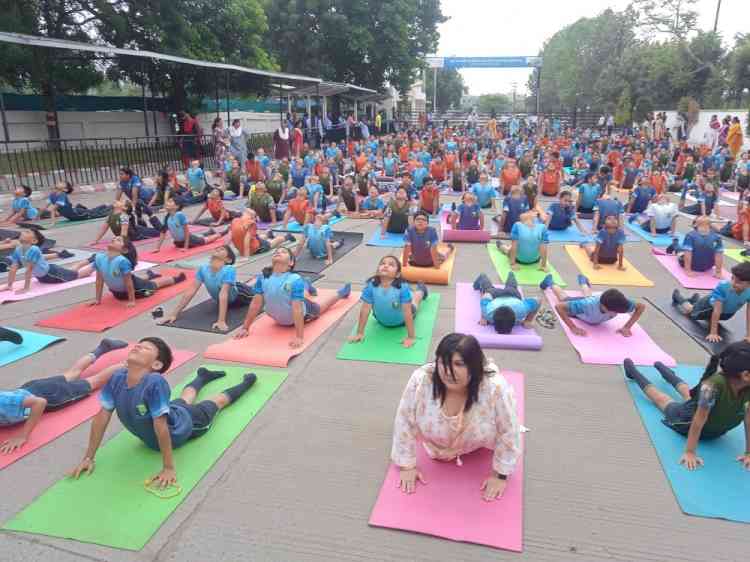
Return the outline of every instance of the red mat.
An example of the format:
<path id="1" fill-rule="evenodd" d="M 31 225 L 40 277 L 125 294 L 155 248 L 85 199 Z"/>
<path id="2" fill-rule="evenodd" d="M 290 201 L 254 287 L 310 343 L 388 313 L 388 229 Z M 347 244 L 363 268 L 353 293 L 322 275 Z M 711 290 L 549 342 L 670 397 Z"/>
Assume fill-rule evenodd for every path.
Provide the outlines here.
<path id="1" fill-rule="evenodd" d="M 139 259 L 147 261 L 161 264 L 184 259 L 207 252 L 222 246 L 227 243 L 227 238 L 223 237 L 211 243 L 200 246 L 192 246 L 187 250 L 177 247 L 170 241 L 165 241 L 160 251 L 157 254 L 152 251 L 144 250 L 138 252 Z M 155 249 L 155 244 L 152 249 Z"/>
<path id="2" fill-rule="evenodd" d="M 67 330 L 76 330 L 88 332 L 102 332 L 133 318 L 170 299 L 183 291 L 194 278 L 195 271 L 171 269 L 164 269 L 159 272 L 164 276 L 173 276 L 184 271 L 187 277 L 186 281 L 159 290 L 149 298 L 136 299 L 135 307 L 128 308 L 125 301 L 118 300 L 106 289 L 100 305 L 94 306 L 87 303 L 76 306 L 61 313 L 41 320 L 36 323 L 37 326 Z"/>
<path id="3" fill-rule="evenodd" d="M 19 459 L 38 449 L 94 416 L 99 411 L 98 390 L 87 397 L 71 405 L 55 411 L 44 413 L 27 442 L 22 448 L 11 454 L 0 454 L 0 469 L 5 468 Z M 106 354 L 83 372 L 81 378 L 91 376 L 116 363 L 125 361 L 130 347 L 111 352 Z M 195 357 L 196 353 L 190 351 L 173 349 L 173 362 L 168 374 Z M 21 432 L 21 424 L 14 426 L 0 428 L 0 443 Z M 85 441 L 81 441 L 81 451 L 85 448 Z"/>

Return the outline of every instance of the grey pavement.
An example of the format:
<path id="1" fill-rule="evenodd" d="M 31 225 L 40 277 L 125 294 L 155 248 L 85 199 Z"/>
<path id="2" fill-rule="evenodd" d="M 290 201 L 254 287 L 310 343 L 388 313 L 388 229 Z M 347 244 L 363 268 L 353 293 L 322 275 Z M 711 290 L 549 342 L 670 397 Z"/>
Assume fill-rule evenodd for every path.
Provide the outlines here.
<path id="1" fill-rule="evenodd" d="M 631 561 L 730 561 L 746 557 L 748 527 L 742 524 L 687 516 L 681 512 L 617 367 L 583 365 L 560 328 L 543 331 L 544 347 L 541 352 L 491 350 L 487 353 L 502 367 L 526 374 L 526 416 L 524 552 L 520 554 L 405 532 L 369 527 L 367 522 L 389 463 L 393 415 L 413 367 L 386 364 L 336 361 L 336 353 L 355 324 L 358 311 L 356 307 L 302 355 L 291 361 L 287 381 L 139 553 L 41 536 L 0 531 L 0 560 L 174 560 L 229 561 L 434 560 Z M 85 423 L 0 472 L 0 522 L 8 520 L 76 465 L 85 450 L 90 424 Z M 10 388 L 30 378 L 52 375 L 90 349 L 100 335 L 42 329 L 68 340 L 0 370 L 3 387 Z M 91 284 L 46 297 L 0 307 L 1 324 L 32 329 L 36 320 L 93 297 Z M 130 340 L 156 334 L 175 346 L 200 352 L 225 336 L 157 327 L 147 314 L 108 331 L 108 336 Z M 708 356 L 658 312 L 649 308 L 641 321 L 654 340 L 681 363 L 704 364 Z M 361 246 L 326 271 L 318 286 L 333 289 L 350 280 L 357 290 L 388 249 Z M 627 288 L 627 295 L 644 296 L 672 291 L 677 282 L 651 257 L 645 241 L 626 246 L 628 260 L 657 284 L 649 289 Z M 453 282 L 470 281 L 483 270 L 498 280 L 483 245 L 459 244 Z M 430 352 L 442 336 L 453 330 L 455 300 L 453 286 L 436 288 L 443 296 Z M 53 231 L 60 247 L 80 247 L 92 238 L 96 226 L 89 223 Z M 574 282 L 577 269 L 558 243 L 550 251 L 551 260 L 568 283 Z M 369 233 L 375 228 L 374 222 L 346 220 L 337 227 Z M 201 364 L 200 356 L 180 368 L 171 379 L 180 380 Z M 78 198 L 87 205 L 107 201 L 113 196 L 104 192 Z M 122 430 L 115 421 L 105 440 Z M 244 267 L 257 270 L 266 261 Z"/>

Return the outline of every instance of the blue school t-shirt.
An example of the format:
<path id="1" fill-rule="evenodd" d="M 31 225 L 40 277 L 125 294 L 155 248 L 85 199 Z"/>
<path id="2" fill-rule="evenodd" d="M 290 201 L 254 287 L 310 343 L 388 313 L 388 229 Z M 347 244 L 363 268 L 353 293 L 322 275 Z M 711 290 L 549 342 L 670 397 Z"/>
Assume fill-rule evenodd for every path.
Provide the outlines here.
<path id="1" fill-rule="evenodd" d="M 30 408 L 24 407 L 22 402 L 33 395 L 24 389 L 18 389 L 9 391 L 0 391 L 0 427 L 12 425 L 19 423 L 27 419 L 30 414 Z"/>
<path id="2" fill-rule="evenodd" d="M 220 292 L 224 285 L 228 285 L 228 303 L 232 303 L 237 298 L 238 292 L 236 285 L 236 270 L 234 266 L 230 265 L 224 265 L 215 273 L 207 263 L 200 266 L 196 274 L 196 281 L 203 284 L 213 300 L 219 301 Z"/>
<path id="3" fill-rule="evenodd" d="M 404 235 L 404 241 L 411 246 L 411 260 L 415 265 L 425 267 L 433 267 L 433 262 L 431 250 L 434 245 L 438 244 L 439 240 L 436 230 L 432 227 L 428 226 L 426 230 L 422 233 L 418 233 L 413 225 L 407 229 Z"/>
<path id="4" fill-rule="evenodd" d="M 539 305 L 539 301 L 532 298 L 527 298 L 521 299 L 510 296 L 504 296 L 495 299 L 485 298 L 481 299 L 480 304 L 482 316 L 487 322 L 492 323 L 495 310 L 502 307 L 508 307 L 513 310 L 515 317 L 515 325 L 520 325 L 526 318 L 530 314 L 538 309 Z"/>
<path id="5" fill-rule="evenodd" d="M 622 203 L 616 199 L 598 199 L 595 204 L 594 209 L 599 211 L 599 224 L 594 226 L 598 228 L 602 227 L 607 216 L 614 216 L 619 217 L 624 211 Z"/>
<path id="6" fill-rule="evenodd" d="M 46 276 L 49 271 L 50 267 L 46 261 L 39 247 L 35 245 L 29 246 L 25 251 L 20 244 L 14 250 L 11 257 L 13 263 L 20 267 L 27 267 L 30 263 L 32 267 L 32 273 L 34 277 L 39 278 Z"/>
<path id="7" fill-rule="evenodd" d="M 701 272 L 710 270 L 715 264 L 715 257 L 716 253 L 723 253 L 723 243 L 721 237 L 715 232 L 711 231 L 704 235 L 694 229 L 686 235 L 681 246 L 685 251 L 691 252 L 691 270 Z"/>
<path id="8" fill-rule="evenodd" d="M 622 184 L 623 188 L 629 189 L 633 187 L 637 178 L 640 174 L 640 171 L 636 168 L 626 168 L 624 171 Z"/>
<path id="9" fill-rule="evenodd" d="M 16 213 L 23 210 L 24 212 L 24 217 L 29 220 L 35 219 L 38 215 L 38 212 L 36 208 L 32 206 L 28 198 L 23 197 L 13 199 L 12 204 L 12 210 Z"/>
<path id="10" fill-rule="evenodd" d="M 184 227 L 188 224 L 188 220 L 185 214 L 182 211 L 178 211 L 172 215 L 168 215 L 166 219 L 165 224 L 175 242 L 184 242 L 185 238 Z"/>
<path id="11" fill-rule="evenodd" d="M 372 313 L 379 323 L 387 327 L 395 327 L 403 325 L 405 321 L 402 306 L 412 302 L 412 294 L 408 283 L 401 281 L 401 287 L 399 288 L 392 286 L 385 288 L 381 286 L 375 286 L 373 282 L 369 281 L 362 293 L 361 298 L 362 301 L 372 306 Z"/>
<path id="12" fill-rule="evenodd" d="M 304 166 L 308 169 L 313 169 L 317 163 L 317 159 L 314 155 L 310 154 L 308 154 L 303 158 Z"/>
<path id="13" fill-rule="evenodd" d="M 392 177 L 396 175 L 397 168 L 396 166 L 397 162 L 396 158 L 386 157 L 383 162 L 384 164 L 384 170 L 387 176 Z"/>
<path id="14" fill-rule="evenodd" d="M 551 230 L 564 230 L 572 225 L 575 214 L 575 209 L 573 205 L 565 206 L 558 202 L 553 202 L 548 209 L 548 213 L 551 215 L 548 227 Z"/>
<path id="15" fill-rule="evenodd" d="M 317 183 L 313 184 L 311 183 L 306 186 L 308 193 L 308 199 L 310 204 L 313 205 L 316 194 L 320 194 L 319 199 L 319 205 L 322 205 L 322 201 L 324 196 L 324 191 L 322 185 Z"/>
<path id="16" fill-rule="evenodd" d="M 110 258 L 107 253 L 99 252 L 95 256 L 93 265 L 94 269 L 102 275 L 104 282 L 111 291 L 118 293 L 125 293 L 127 290 L 124 280 L 126 275 L 133 271 L 132 263 L 125 256 L 121 255 Z"/>
<path id="17" fill-rule="evenodd" d="M 108 411 L 116 411 L 121 422 L 128 431 L 139 438 L 147 447 L 159 451 L 159 446 L 154 427 L 154 419 L 167 415 L 167 424 L 173 448 L 178 448 L 189 440 L 193 431 L 192 417 L 187 409 L 178 404 L 171 403 L 171 389 L 161 374 L 153 372 L 145 375 L 138 384 L 130 388 L 127 384 L 127 368 L 121 368 L 115 372 L 99 394 L 99 400 L 102 408 Z"/>
<path id="18" fill-rule="evenodd" d="M 597 325 L 606 322 L 619 314 L 612 311 L 602 311 L 601 304 L 601 293 L 587 297 L 575 298 L 566 301 L 569 316 L 577 318 L 588 324 Z M 632 312 L 635 308 L 635 303 L 629 299 L 629 307 L 627 312 Z"/>
<path id="19" fill-rule="evenodd" d="M 332 228 L 328 225 L 322 225 L 319 229 L 315 224 L 308 223 L 303 228 L 303 234 L 306 239 L 306 246 L 314 257 L 320 259 L 327 257 L 327 241 L 332 240 Z"/>
<path id="20" fill-rule="evenodd" d="M 498 194 L 495 188 L 490 184 L 483 185 L 478 182 L 473 184 L 470 191 L 476 196 L 479 207 L 488 207 L 491 205 L 493 197 L 498 197 Z"/>
<path id="21" fill-rule="evenodd" d="M 537 223 L 530 227 L 520 222 L 516 222 L 511 230 L 511 239 L 517 242 L 517 250 L 516 259 L 519 263 L 528 264 L 537 262 L 540 258 L 540 248 L 542 244 L 548 244 L 549 240 L 547 228 L 544 224 Z"/>
<path id="22" fill-rule="evenodd" d="M 432 159 L 432 157 L 430 153 L 426 151 L 422 151 L 419 155 L 419 159 L 422 163 L 425 169 L 427 169 L 431 163 Z"/>
<path id="23" fill-rule="evenodd" d="M 67 194 L 63 192 L 51 192 L 48 197 L 49 204 L 54 205 L 58 208 L 63 208 L 71 206 Z"/>
<path id="24" fill-rule="evenodd" d="M 297 167 L 291 166 L 289 172 L 289 174 L 292 181 L 292 186 L 296 188 L 300 188 L 305 186 L 305 181 L 306 177 L 310 174 L 308 169 L 304 167 L 298 169 Z"/>
<path id="25" fill-rule="evenodd" d="M 636 213 L 643 213 L 656 195 L 656 190 L 650 186 L 639 186 L 634 189 L 632 193 L 633 201 L 631 212 Z"/>
<path id="26" fill-rule="evenodd" d="M 203 169 L 199 168 L 192 168 L 192 167 L 187 170 L 186 176 L 191 190 L 196 191 L 201 191 L 205 185 L 205 173 Z"/>
<path id="27" fill-rule="evenodd" d="M 709 296 L 709 301 L 712 306 L 717 301 L 722 303 L 722 314 L 733 315 L 747 303 L 750 302 L 750 289 L 746 289 L 738 294 L 732 287 L 730 281 L 724 280 L 718 283 Z"/>
<path id="28" fill-rule="evenodd" d="M 138 198 L 141 202 L 148 203 L 155 193 L 151 188 L 144 186 L 139 176 L 133 175 L 129 181 L 120 181 L 119 185 L 122 192 L 132 201 L 132 193 L 134 188 L 138 188 L 139 190 Z"/>
<path id="29" fill-rule="evenodd" d="M 458 205 L 456 210 L 458 214 L 457 228 L 460 230 L 479 230 L 480 228 L 481 207 L 477 204 L 469 205 L 462 203 Z"/>
<path id="30" fill-rule="evenodd" d="M 290 326 L 294 325 L 292 310 L 292 301 L 302 301 L 303 314 L 306 314 L 305 295 L 305 283 L 301 276 L 292 272 L 287 272 L 280 274 L 272 273 L 268 278 L 261 274 L 257 277 L 254 289 L 255 294 L 263 295 L 265 312 L 279 324 L 285 326 Z"/>
<path id="31" fill-rule="evenodd" d="M 626 240 L 626 236 L 623 230 L 619 229 L 612 233 L 610 233 L 607 229 L 603 228 L 597 232 L 597 241 L 599 245 L 599 250 L 598 254 L 599 258 L 604 258 L 611 259 L 617 257 L 619 247 L 624 244 Z"/>
<path id="32" fill-rule="evenodd" d="M 360 205 L 363 210 L 370 211 L 383 210 L 385 207 L 383 200 L 378 197 L 374 200 L 369 197 L 364 199 Z"/>
<path id="33" fill-rule="evenodd" d="M 510 228 L 520 220 L 522 214 L 529 210 L 529 201 L 525 196 L 517 198 L 511 197 L 503 198 L 503 209 L 505 212 L 505 228 L 507 232 L 510 232 Z"/>
<path id="34" fill-rule="evenodd" d="M 425 178 L 428 174 L 428 169 L 424 167 L 420 168 L 418 166 L 412 173 L 412 179 L 415 187 L 421 190 Z"/>

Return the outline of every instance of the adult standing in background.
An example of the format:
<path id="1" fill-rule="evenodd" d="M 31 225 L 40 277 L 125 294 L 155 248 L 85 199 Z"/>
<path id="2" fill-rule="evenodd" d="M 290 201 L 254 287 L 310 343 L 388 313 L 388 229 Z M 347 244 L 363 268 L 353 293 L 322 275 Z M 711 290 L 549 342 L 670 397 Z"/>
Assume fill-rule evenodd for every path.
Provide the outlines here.
<path id="1" fill-rule="evenodd" d="M 382 134 L 382 117 L 381 112 L 377 112 L 375 118 L 375 133 L 378 135 Z"/>
<path id="2" fill-rule="evenodd" d="M 731 119 L 731 124 L 728 130 L 727 139 L 727 145 L 732 156 L 736 159 L 741 151 L 744 139 L 741 125 L 739 117 L 736 116 Z"/>
<path id="3" fill-rule="evenodd" d="M 664 135 L 664 125 L 665 121 L 664 121 L 662 113 L 658 113 L 654 125 L 654 138 L 658 143 L 663 139 Z"/>
<path id="4" fill-rule="evenodd" d="M 708 143 L 712 150 L 716 148 L 719 140 L 719 132 L 721 128 L 721 123 L 720 123 L 716 114 L 711 117 L 709 124 L 709 143 Z"/>
<path id="5" fill-rule="evenodd" d="M 224 128 L 222 117 L 216 117 L 213 122 L 212 126 L 212 130 L 214 145 L 214 157 L 217 169 L 217 175 L 223 178 L 224 176 L 227 152 L 230 144 L 229 135 Z"/>
<path id="6" fill-rule="evenodd" d="M 180 117 L 180 125 L 179 134 L 182 136 L 180 140 L 181 152 L 181 158 L 184 170 L 190 166 L 190 162 L 195 158 L 196 145 L 195 144 L 195 133 L 196 121 L 187 111 L 181 111 L 179 115 Z"/>
<path id="7" fill-rule="evenodd" d="M 722 122 L 721 127 L 719 131 L 719 142 L 720 146 L 726 146 L 727 142 L 727 138 L 730 126 L 730 116 L 725 116 Z"/>
<path id="8" fill-rule="evenodd" d="M 294 126 L 294 129 L 291 134 L 292 153 L 295 158 L 299 158 L 302 151 L 302 144 L 305 139 L 305 135 L 302 131 L 302 124 L 299 120 Z"/>
<path id="9" fill-rule="evenodd" d="M 606 123 L 607 129 L 607 135 L 611 137 L 614 127 L 615 123 L 614 120 L 614 116 L 610 113 L 607 117 Z"/>
<path id="10" fill-rule="evenodd" d="M 279 160 L 288 159 L 290 155 L 290 131 L 286 124 L 287 123 L 282 123 L 279 128 L 275 131 L 273 136 L 274 154 L 274 159 Z"/>
<path id="11" fill-rule="evenodd" d="M 247 138 L 243 128 L 239 119 L 234 119 L 230 128 L 229 127 L 230 147 L 230 152 L 237 160 L 241 169 L 244 170 L 245 162 L 247 155 Z"/>

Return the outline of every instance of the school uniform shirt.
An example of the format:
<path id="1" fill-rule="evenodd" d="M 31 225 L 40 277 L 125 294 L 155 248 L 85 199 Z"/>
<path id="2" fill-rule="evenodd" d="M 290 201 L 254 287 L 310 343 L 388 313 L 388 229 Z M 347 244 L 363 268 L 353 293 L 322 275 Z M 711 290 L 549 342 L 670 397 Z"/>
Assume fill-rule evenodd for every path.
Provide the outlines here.
<path id="1" fill-rule="evenodd" d="M 548 227 L 551 230 L 564 230 L 571 226 L 576 215 L 575 207 L 572 205 L 564 206 L 558 202 L 554 202 L 549 207 L 547 212 L 551 215 Z"/>
<path id="2" fill-rule="evenodd" d="M 548 244 L 549 240 L 547 227 L 543 224 L 537 223 L 530 227 L 525 224 L 520 222 L 516 222 L 511 229 L 511 239 L 517 242 L 517 253 L 516 258 L 519 263 L 529 264 L 537 262 L 540 258 L 540 248 L 542 244 Z"/>
<path id="3" fill-rule="evenodd" d="M 129 181 L 120 181 L 119 184 L 120 189 L 132 202 L 133 198 L 132 193 L 134 188 L 138 188 L 138 200 L 144 203 L 148 203 L 154 195 L 154 190 L 151 188 L 143 185 L 139 176 L 133 175 Z"/>
<path id="4" fill-rule="evenodd" d="M 224 265 L 218 271 L 214 272 L 208 264 L 203 264 L 197 271 L 195 279 L 206 287 L 206 289 L 212 299 L 218 302 L 220 293 L 224 285 L 228 285 L 228 303 L 232 303 L 236 300 L 238 293 L 236 286 L 236 270 L 234 266 L 230 265 Z"/>
<path id="5" fill-rule="evenodd" d="M 604 222 L 607 216 L 614 216 L 619 217 L 624 211 L 622 203 L 616 199 L 598 199 L 594 206 L 594 210 L 599 210 L 599 227 L 604 224 Z"/>
<path id="6" fill-rule="evenodd" d="M 459 457 L 481 448 L 487 448 L 493 451 L 492 469 L 501 474 L 508 475 L 513 472 L 521 454 L 520 435 L 514 390 L 500 373 L 498 367 L 490 360 L 485 367 L 487 374 L 480 383 L 477 400 L 469 411 L 450 417 L 445 414 L 439 400 L 434 400 L 432 379 L 435 363 L 425 365 L 414 371 L 402 396 L 395 419 L 391 459 L 398 467 L 415 468 L 417 460 L 417 448 L 419 440 L 430 458 L 445 461 L 456 460 L 460 465 Z"/>
<path id="7" fill-rule="evenodd" d="M 24 213 L 24 217 L 28 220 L 35 219 L 38 215 L 38 210 L 32 206 L 27 196 L 13 199 L 12 204 L 12 210 L 16 213 L 23 211 Z"/>
<path id="8" fill-rule="evenodd" d="M 479 207 L 489 207 L 492 203 L 492 198 L 497 198 L 498 194 L 495 188 L 490 184 L 483 185 L 477 182 L 472 185 L 471 192 L 476 196 Z"/>
<path id="9" fill-rule="evenodd" d="M 48 203 L 55 206 L 58 209 L 72 207 L 68 197 L 66 193 L 62 192 L 54 192 L 54 191 L 49 194 L 48 199 Z"/>
<path id="10" fill-rule="evenodd" d="M 457 206 L 456 210 L 458 214 L 457 228 L 460 230 L 479 230 L 481 227 L 480 223 L 481 209 L 478 204 L 469 205 L 461 203 Z"/>
<path id="11" fill-rule="evenodd" d="M 38 246 L 33 245 L 24 250 L 23 246 L 19 245 L 14 250 L 11 256 L 11 261 L 19 267 L 25 267 L 30 263 L 32 267 L 32 273 L 34 277 L 39 278 L 46 276 L 50 268 Z"/>
<path id="12" fill-rule="evenodd" d="M 439 193 L 439 188 L 434 185 L 431 188 L 425 187 L 421 190 L 420 195 L 420 204 L 421 208 L 430 213 L 433 213 L 437 211 L 434 206 L 435 204 L 435 198 Z"/>
<path id="13" fill-rule="evenodd" d="M 632 193 L 633 203 L 631 210 L 632 213 L 643 213 L 656 195 L 656 189 L 650 186 L 639 186 L 634 189 Z"/>
<path id="14" fill-rule="evenodd" d="M 625 233 L 622 229 L 618 229 L 614 232 L 610 232 L 605 228 L 601 228 L 597 234 L 597 242 L 599 245 L 599 251 L 598 256 L 601 258 L 605 258 L 609 259 L 616 258 L 618 254 L 619 247 L 625 243 L 626 239 Z"/>
<path id="15" fill-rule="evenodd" d="M 193 423 L 189 411 L 178 404 L 171 403 L 171 389 L 161 374 L 153 372 L 145 375 L 137 385 L 129 388 L 127 382 L 127 368 L 123 367 L 115 372 L 99 393 L 99 401 L 103 409 L 116 412 L 123 426 L 150 448 L 159 451 L 159 446 L 154 427 L 154 419 L 167 415 L 167 424 L 173 448 L 178 448 L 190 439 L 193 429 Z"/>
<path id="16" fill-rule="evenodd" d="M 303 228 L 303 234 L 306 239 L 306 245 L 308 249 L 315 258 L 321 259 L 327 257 L 327 242 L 332 239 L 332 228 L 328 225 L 322 225 L 319 229 L 315 224 L 308 223 Z"/>
<path id="17" fill-rule="evenodd" d="M 666 229 L 671 227 L 673 219 L 678 213 L 678 209 L 676 205 L 670 202 L 669 204 L 663 205 L 651 204 L 646 210 L 646 214 L 649 218 L 653 218 L 655 222 L 655 229 Z"/>
<path id="18" fill-rule="evenodd" d="M 205 173 L 203 169 L 199 168 L 191 168 L 187 169 L 186 176 L 191 190 L 196 191 L 202 191 L 205 185 Z"/>
<path id="19" fill-rule="evenodd" d="M 185 237 L 184 228 L 188 223 L 187 216 L 182 211 L 178 211 L 172 215 L 168 215 L 164 224 L 164 228 L 169 230 L 174 242 L 185 242 Z"/>
<path id="20" fill-rule="evenodd" d="M 601 293 L 597 293 L 587 297 L 578 298 L 566 301 L 569 316 L 576 318 L 590 325 L 597 325 L 610 320 L 619 314 L 612 311 L 603 312 L 601 308 Z M 629 306 L 627 312 L 629 313 L 635 311 L 635 303 L 629 299 Z"/>
<path id="21" fill-rule="evenodd" d="M 640 171 L 636 168 L 625 168 L 622 183 L 622 187 L 626 189 L 631 189 L 635 184 L 636 180 L 640 174 Z"/>
<path id="22" fill-rule="evenodd" d="M 412 172 L 412 179 L 414 184 L 417 188 L 421 189 L 423 185 L 424 179 L 428 174 L 428 170 L 423 167 L 417 168 Z"/>
<path id="23" fill-rule="evenodd" d="M 94 270 L 101 273 L 104 282 L 112 292 L 121 293 L 128 292 L 124 280 L 126 275 L 132 273 L 133 269 L 132 263 L 123 255 L 118 255 L 112 258 L 105 252 L 100 252 L 95 255 L 93 264 Z"/>
<path id="24" fill-rule="evenodd" d="M 29 392 L 23 389 L 18 389 L 9 391 L 0 391 L 0 427 L 13 425 L 22 422 L 28 418 L 30 414 L 30 408 L 24 407 L 22 402 L 33 395 Z"/>
<path id="25" fill-rule="evenodd" d="M 432 247 L 438 244 L 439 239 L 435 228 L 428 226 L 426 230 L 422 233 L 418 233 L 415 227 L 411 226 L 406 231 L 404 235 L 404 241 L 411 246 L 411 261 L 418 266 L 430 267 L 434 265 L 431 252 Z"/>
<path id="26" fill-rule="evenodd" d="M 271 214 L 271 210 L 275 209 L 276 205 L 274 199 L 270 194 L 266 193 L 262 195 L 258 193 L 253 193 L 251 196 L 249 201 L 251 209 L 255 211 L 261 221 L 267 222 L 271 222 L 272 217 Z"/>
<path id="27" fill-rule="evenodd" d="M 731 282 L 727 280 L 723 280 L 718 283 L 709 296 L 709 302 L 712 306 L 716 302 L 722 302 L 722 314 L 734 315 L 741 307 L 750 301 L 750 289 L 746 289 L 738 294 L 732 287 Z"/>
<path id="28" fill-rule="evenodd" d="M 305 181 L 306 177 L 310 174 L 309 170 L 305 167 L 299 168 L 292 166 L 289 171 L 290 176 L 292 181 L 292 186 L 296 188 L 300 188 L 305 186 Z"/>
<path id="29" fill-rule="evenodd" d="M 503 209 L 506 214 L 505 222 L 506 228 L 509 228 L 519 220 L 521 215 L 529 210 L 528 199 L 524 196 L 519 198 L 505 197 L 503 201 Z"/>
<path id="30" fill-rule="evenodd" d="M 721 237 L 718 233 L 711 231 L 706 234 L 702 234 L 696 230 L 691 230 L 685 237 L 681 247 L 686 251 L 691 253 L 691 267 L 693 271 L 709 271 L 715 264 L 715 255 L 718 253 L 723 253 L 723 243 Z"/>
<path id="31" fill-rule="evenodd" d="M 412 294 L 408 283 L 401 281 L 401 285 L 399 289 L 392 285 L 387 288 L 380 286 L 375 286 L 374 282 L 369 280 L 361 295 L 361 300 L 371 306 L 373 314 L 379 323 L 387 327 L 395 327 L 404 325 L 403 305 L 408 304 L 412 302 Z"/>
<path id="32" fill-rule="evenodd" d="M 377 211 L 385 209 L 385 204 L 383 200 L 378 197 L 374 199 L 368 197 L 361 202 L 360 207 L 362 210 L 369 211 Z"/>
<path id="33" fill-rule="evenodd" d="M 273 273 L 269 276 L 259 275 L 254 286 L 254 293 L 263 295 L 264 301 L 264 311 L 277 323 L 283 326 L 290 326 L 294 325 L 292 309 L 292 303 L 299 300 L 302 304 L 303 314 L 306 314 L 305 295 L 305 283 L 301 276 L 292 272 L 287 272 L 281 274 Z"/>
<path id="34" fill-rule="evenodd" d="M 422 163 L 426 171 L 427 170 L 428 170 L 432 160 L 432 157 L 430 153 L 426 151 L 422 151 L 418 156 L 419 159 Z"/>
<path id="35" fill-rule="evenodd" d="M 526 318 L 530 314 L 538 309 L 539 305 L 539 301 L 532 298 L 527 298 L 521 299 L 510 296 L 505 296 L 496 298 L 482 298 L 480 302 L 481 313 L 483 318 L 492 325 L 494 312 L 499 308 L 504 307 L 508 307 L 513 310 L 515 317 L 515 325 L 520 325 Z"/>

